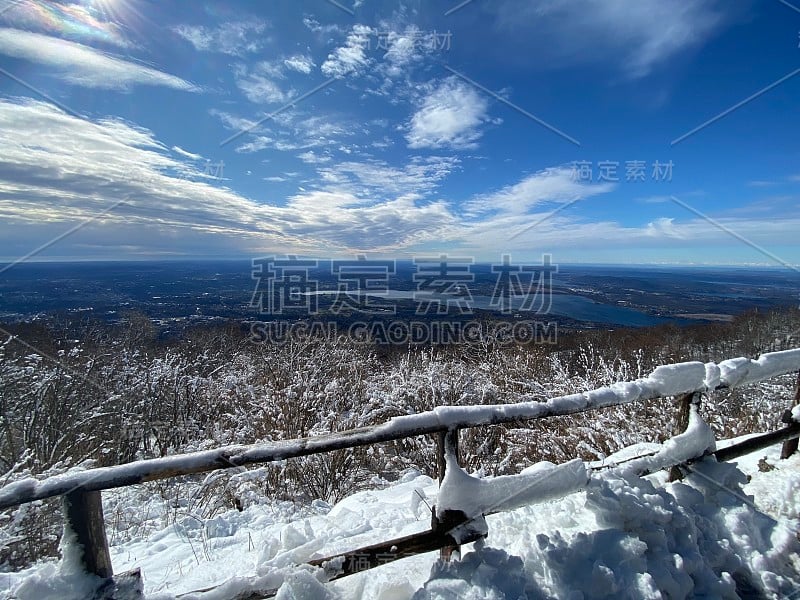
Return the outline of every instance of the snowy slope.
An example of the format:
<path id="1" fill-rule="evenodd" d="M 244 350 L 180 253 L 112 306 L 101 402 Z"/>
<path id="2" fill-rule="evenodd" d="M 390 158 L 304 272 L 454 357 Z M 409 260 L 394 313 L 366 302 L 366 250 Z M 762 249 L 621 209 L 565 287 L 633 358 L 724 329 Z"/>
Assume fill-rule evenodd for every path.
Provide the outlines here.
<path id="1" fill-rule="evenodd" d="M 111 546 L 115 572 L 142 567 L 148 598 L 168 598 L 228 582 L 216 592 L 189 595 L 194 598 L 225 598 L 248 589 L 282 585 L 279 598 L 527 598 L 554 597 L 616 598 L 751 597 L 757 590 L 771 597 L 784 597 L 800 589 L 800 544 L 797 538 L 800 510 L 800 457 L 778 461 L 778 446 L 741 459 L 737 465 L 703 461 L 684 482 L 664 484 L 664 472 L 644 478 L 612 472 L 593 478 L 584 492 L 487 517 L 489 535 L 483 544 L 465 546 L 463 561 L 435 566 L 436 553 L 412 557 L 324 585 L 319 582 L 320 570 L 292 567 L 294 563 L 425 530 L 431 521 L 427 505 L 436 503 L 438 483 L 413 473 L 386 489 L 358 493 L 331 507 L 321 503 L 299 512 L 287 503 L 256 505 L 202 522 L 189 518 L 145 538 Z M 68 598 L 71 590 L 79 598 L 87 582 L 70 575 L 69 566 L 46 563 L 20 573 L 0 575 L 0 590 L 19 598 Z M 757 466 L 763 456 L 777 469 L 762 473 Z"/>

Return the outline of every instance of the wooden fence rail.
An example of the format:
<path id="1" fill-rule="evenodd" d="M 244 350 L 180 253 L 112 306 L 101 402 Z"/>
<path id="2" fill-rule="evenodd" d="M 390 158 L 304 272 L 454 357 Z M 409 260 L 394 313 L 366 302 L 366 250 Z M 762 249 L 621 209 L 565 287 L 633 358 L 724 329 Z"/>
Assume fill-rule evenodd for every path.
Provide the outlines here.
<path id="1" fill-rule="evenodd" d="M 757 360 L 738 358 L 717 364 L 685 363 L 658 368 L 650 377 L 616 384 L 587 392 L 552 398 L 545 401 L 527 401 L 514 404 L 440 407 L 428 412 L 394 418 L 384 424 L 306 438 L 253 445 L 234 445 L 211 450 L 68 473 L 43 480 L 24 479 L 0 488 L 0 510 L 25 503 L 63 495 L 65 530 L 71 533 L 82 550 L 84 570 L 106 580 L 101 598 L 112 598 L 124 580 L 128 593 L 142 586 L 137 573 L 114 577 L 105 534 L 100 491 L 180 476 L 263 463 L 381 443 L 415 436 L 435 434 L 438 442 L 437 461 L 440 478 L 444 475 L 446 449 L 457 452 L 458 430 L 496 424 L 515 423 L 665 397 L 679 398 L 674 435 L 685 431 L 691 404 L 698 402 L 701 393 L 753 383 L 800 370 L 800 352 L 800 348 L 763 355 Z M 437 519 L 435 510 L 431 531 L 314 561 L 318 565 L 336 565 L 330 577 L 339 577 L 402 557 L 397 549 L 403 548 L 403 556 L 440 549 L 445 560 L 458 546 L 451 534 L 452 528 L 468 522 L 467 516 L 447 511 Z M 800 436 L 800 426 L 788 411 L 784 416 L 785 428 L 752 438 L 714 453 L 718 460 L 728 460 L 776 443 L 790 444 Z M 800 403 L 800 375 L 794 403 Z M 798 447 L 783 446 L 786 457 Z M 681 372 L 671 384 L 669 376 L 676 369 Z M 251 598 L 270 597 L 267 593 L 247 596 Z M 677 477 L 681 474 L 673 469 L 670 476 Z"/>

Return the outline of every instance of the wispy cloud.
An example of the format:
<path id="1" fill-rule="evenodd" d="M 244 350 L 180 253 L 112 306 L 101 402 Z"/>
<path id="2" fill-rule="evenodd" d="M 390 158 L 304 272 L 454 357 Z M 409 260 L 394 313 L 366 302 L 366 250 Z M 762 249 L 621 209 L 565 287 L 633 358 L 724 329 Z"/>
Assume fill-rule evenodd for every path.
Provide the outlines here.
<path id="1" fill-rule="evenodd" d="M 192 153 L 178 146 L 173 146 L 172 149 L 175 152 L 184 157 L 195 161 L 202 160 L 204 157 L 198 154 Z"/>
<path id="2" fill-rule="evenodd" d="M 337 48 L 330 54 L 321 67 L 322 73 L 327 77 L 342 77 L 352 74 L 356 74 L 364 70 L 370 62 L 367 52 L 370 42 L 370 38 L 373 34 L 373 29 L 365 25 L 355 24 L 347 37 L 344 45 Z"/>
<path id="3" fill-rule="evenodd" d="M 237 65 L 234 71 L 234 77 L 237 86 L 251 102 L 258 104 L 269 103 L 285 103 L 295 92 L 291 89 L 283 89 L 277 81 L 283 78 L 281 71 L 270 62 L 262 61 L 252 66 Z"/>
<path id="4" fill-rule="evenodd" d="M 288 75 L 295 73 L 310 74 L 315 65 L 310 57 L 298 54 L 287 58 L 278 58 L 270 60 L 264 60 L 251 64 L 239 64 L 234 67 L 234 77 L 237 86 L 252 103 L 284 103 L 297 94 L 287 83 Z"/>
<path id="5" fill-rule="evenodd" d="M 242 143 L 235 149 L 241 153 L 249 153 L 269 149 L 285 152 L 305 151 L 316 148 L 343 148 L 342 142 L 344 138 L 354 136 L 359 129 L 356 124 L 341 120 L 334 114 L 319 114 L 311 115 L 294 111 L 287 111 L 258 125 L 254 120 L 238 116 L 230 112 L 213 109 L 210 113 L 220 119 L 224 126 L 232 131 L 248 130 L 248 137 L 242 137 Z M 253 94 L 258 91 L 253 89 Z"/>
<path id="6" fill-rule="evenodd" d="M 405 74 L 411 65 L 422 60 L 426 54 L 430 54 L 434 51 L 430 43 L 426 44 L 420 43 L 423 33 L 416 25 L 408 25 L 401 31 L 396 31 L 390 26 L 386 28 L 383 37 L 385 37 L 384 45 L 388 48 L 383 57 L 385 62 L 384 73 L 388 76 L 394 78 Z"/>
<path id="7" fill-rule="evenodd" d="M 255 135 L 236 147 L 235 150 L 238 153 L 249 153 L 258 152 L 267 148 L 275 147 L 275 140 L 271 137 L 260 135 Z"/>
<path id="8" fill-rule="evenodd" d="M 420 203 L 412 196 L 399 196 L 377 201 L 340 191 L 312 191 L 281 199 L 267 196 L 259 200 L 246 198 L 225 187 L 210 185 L 193 163 L 175 159 L 151 133 L 117 120 L 88 121 L 65 113 L 48 103 L 0 101 L 0 143 L 4 149 L 0 170 L 0 229 L 5 240 L 16 240 L 6 246 L 5 251 L 22 250 L 32 243 L 31 230 L 42 234 L 98 213 L 119 197 L 131 200 L 103 217 L 102 227 L 87 227 L 70 239 L 70 243 L 98 249 L 115 238 L 151 241 L 153 253 L 196 249 L 201 238 L 214 237 L 218 245 L 237 246 L 240 252 L 266 247 L 274 251 L 346 252 L 352 249 L 403 248 L 419 240 L 432 238 L 453 219 L 443 201 Z M 29 237 L 22 239 L 10 234 L 24 230 Z"/>
<path id="9" fill-rule="evenodd" d="M 235 56 L 242 56 L 260 51 L 265 45 L 267 40 L 263 34 L 269 25 L 265 21 L 257 19 L 251 19 L 246 21 L 236 21 L 223 23 L 215 27 L 210 27 L 198 25 L 180 25 L 173 28 L 174 32 L 192 44 L 196 50 L 222 53 Z"/>
<path id="10" fill-rule="evenodd" d="M 321 37 L 327 35 L 334 33 L 342 33 L 342 28 L 338 25 L 333 23 L 324 25 L 312 17 L 304 17 L 302 21 L 304 26 L 312 32 Z"/>
<path id="11" fill-rule="evenodd" d="M 305 74 L 310 74 L 315 64 L 309 55 L 294 55 L 284 60 L 285 66 L 295 71 Z"/>
<path id="12" fill-rule="evenodd" d="M 72 84 L 86 87 L 127 91 L 137 85 L 163 86 L 186 91 L 199 91 L 198 87 L 178 77 L 152 68 L 111 56 L 88 46 L 41 34 L 14 29 L 0 28 L 0 54 L 23 59 L 53 68 L 52 75 Z"/>
<path id="13" fill-rule="evenodd" d="M 524 178 L 517 183 L 505 187 L 495 192 L 480 195 L 464 204 L 465 213 L 471 217 L 484 216 L 491 213 L 509 215 L 524 215 L 533 208 L 544 203 L 559 203 L 570 202 L 613 191 L 614 183 L 602 183 L 589 185 L 576 179 L 571 169 L 567 167 L 557 167 L 543 170 Z"/>
<path id="14" fill-rule="evenodd" d="M 317 172 L 323 189 L 333 189 L 362 197 L 373 201 L 398 196 L 424 196 L 434 191 L 445 178 L 459 166 L 460 160 L 454 157 L 431 156 L 423 158 L 417 157 L 412 158 L 409 163 L 401 167 L 392 166 L 383 161 L 373 159 L 361 162 L 353 161 L 340 162 L 333 165 L 318 168 Z"/>
<path id="15" fill-rule="evenodd" d="M 496 28 L 507 36 L 508 41 L 517 45 L 521 56 L 537 56 L 536 64 L 546 68 L 605 62 L 617 66 L 630 78 L 643 77 L 681 52 L 700 46 L 741 8 L 716 0 L 642 0 L 635 2 L 624 0 L 544 0 L 532 3 L 527 0 L 510 0 L 495 5 L 490 18 L 494 19 Z"/>
<path id="16" fill-rule="evenodd" d="M 312 150 L 299 154 L 298 157 L 299 159 L 308 164 L 321 164 L 330 162 L 332 160 L 331 156 L 323 154 L 317 154 Z"/>

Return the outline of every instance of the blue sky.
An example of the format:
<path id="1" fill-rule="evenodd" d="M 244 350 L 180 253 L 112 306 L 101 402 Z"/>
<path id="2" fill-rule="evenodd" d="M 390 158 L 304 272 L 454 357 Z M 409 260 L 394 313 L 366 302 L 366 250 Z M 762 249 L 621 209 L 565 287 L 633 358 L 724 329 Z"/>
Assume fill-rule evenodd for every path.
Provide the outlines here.
<path id="1" fill-rule="evenodd" d="M 800 147 L 796 133 L 800 128 L 800 10 L 778 0 L 596 0 L 357 1 L 157 2 L 150 0 L 93 0 L 53 2 L 20 0 L 0 3 L 0 259 L 116 259 L 227 258 L 292 253 L 324 257 L 357 255 L 407 257 L 441 252 L 493 262 L 504 252 L 526 261 L 550 252 L 555 263 L 800 264 Z"/>

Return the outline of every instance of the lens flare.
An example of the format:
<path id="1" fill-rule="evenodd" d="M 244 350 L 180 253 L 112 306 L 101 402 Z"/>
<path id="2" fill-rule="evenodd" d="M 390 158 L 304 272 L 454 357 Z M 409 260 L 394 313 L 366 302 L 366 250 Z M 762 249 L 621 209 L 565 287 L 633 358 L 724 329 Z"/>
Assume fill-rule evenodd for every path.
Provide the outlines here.
<path id="1" fill-rule="evenodd" d="M 58 2 L 50 0 L 23 0 L 5 12 L 2 16 L 4 21 L 10 25 L 31 30 L 41 30 L 72 40 L 89 44 L 103 43 L 125 48 L 135 45 L 130 40 L 130 34 L 136 32 L 143 19 L 136 6 L 141 0 L 82 0 L 75 2 Z"/>

